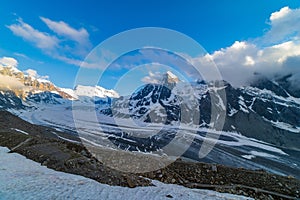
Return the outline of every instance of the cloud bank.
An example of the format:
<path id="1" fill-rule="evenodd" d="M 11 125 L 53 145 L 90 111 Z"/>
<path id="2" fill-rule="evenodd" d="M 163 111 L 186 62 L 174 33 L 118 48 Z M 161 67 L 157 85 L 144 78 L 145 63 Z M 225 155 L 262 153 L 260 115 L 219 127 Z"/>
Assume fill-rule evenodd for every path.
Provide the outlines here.
<path id="1" fill-rule="evenodd" d="M 300 79 L 300 9 L 292 9 L 285 7 L 271 14 L 269 20 L 270 28 L 263 36 L 250 41 L 235 41 L 232 45 L 201 57 L 192 58 L 188 58 L 192 64 L 197 64 L 201 63 L 202 66 L 208 65 L 211 60 L 217 65 L 224 80 L 228 81 L 236 87 L 246 85 L 254 78 L 254 73 L 259 73 L 271 79 L 285 75 L 292 74 L 291 82 L 296 85 L 295 81 Z"/>

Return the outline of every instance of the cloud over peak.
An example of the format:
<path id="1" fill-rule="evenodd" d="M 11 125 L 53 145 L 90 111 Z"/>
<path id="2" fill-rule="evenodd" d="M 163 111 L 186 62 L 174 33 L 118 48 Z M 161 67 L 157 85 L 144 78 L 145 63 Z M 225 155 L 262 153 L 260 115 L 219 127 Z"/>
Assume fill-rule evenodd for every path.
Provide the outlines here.
<path id="1" fill-rule="evenodd" d="M 147 83 L 156 84 L 160 84 L 162 80 L 163 76 L 163 74 L 159 72 L 155 72 L 149 71 L 147 76 L 144 77 L 140 80 L 144 83 L 149 84 Z"/>
<path id="2" fill-rule="evenodd" d="M 299 40 L 300 32 L 300 9 L 292 9 L 285 7 L 271 14 L 270 19 L 271 22 L 269 30 L 262 36 L 251 41 L 237 41 L 227 48 L 223 48 L 208 55 L 204 58 L 193 58 L 203 63 L 208 58 L 213 60 L 221 72 L 223 78 L 236 86 L 247 85 L 251 80 L 256 72 L 266 76 L 272 79 L 281 75 L 293 74 L 293 78 L 290 79 L 290 81 L 300 80 L 300 38 Z"/>
<path id="3" fill-rule="evenodd" d="M 15 59 L 10 57 L 3 57 L 1 58 L 0 59 L 0 65 L 7 67 L 17 67 L 18 63 L 19 62 Z"/>

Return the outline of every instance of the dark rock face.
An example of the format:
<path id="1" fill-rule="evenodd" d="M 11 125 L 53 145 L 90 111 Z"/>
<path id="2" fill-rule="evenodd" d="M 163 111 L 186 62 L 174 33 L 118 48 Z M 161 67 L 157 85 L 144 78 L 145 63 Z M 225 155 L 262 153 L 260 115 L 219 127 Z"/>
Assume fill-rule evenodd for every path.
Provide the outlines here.
<path id="1" fill-rule="evenodd" d="M 225 131 L 235 131 L 240 133 L 245 136 L 258 139 L 275 145 L 281 147 L 295 149 L 300 149 L 300 145 L 298 135 L 289 131 L 274 126 L 270 121 L 280 121 L 295 126 L 300 125 L 299 117 L 300 115 L 300 108 L 298 107 L 285 106 L 276 103 L 276 101 L 271 100 L 267 101 L 256 96 L 252 96 L 244 90 L 233 88 L 230 84 L 225 87 L 227 103 L 226 106 L 227 115 L 223 129 Z M 211 104 L 210 94 L 206 93 L 203 98 L 199 100 L 200 116 L 200 124 L 208 124 L 211 120 L 210 116 Z"/>
<path id="2" fill-rule="evenodd" d="M 178 121 L 180 118 L 180 112 L 179 101 L 176 96 L 171 97 L 172 91 L 168 88 L 162 85 L 147 84 L 142 88 L 131 96 L 129 100 L 129 110 L 131 117 L 136 118 L 143 118 L 145 122 L 149 122 L 170 124 L 173 121 Z M 155 107 L 155 109 L 151 108 Z"/>
<path id="3" fill-rule="evenodd" d="M 293 86 L 289 80 L 291 77 L 292 79 L 292 74 L 287 74 L 289 75 L 286 75 L 282 77 L 276 79 L 276 82 L 283 88 L 291 95 L 295 97 L 300 98 L 300 90 L 299 86 L 297 87 Z"/>
<path id="4" fill-rule="evenodd" d="M 31 105 L 32 103 L 36 106 L 41 103 L 48 104 L 61 104 L 61 100 L 64 98 L 58 94 L 49 92 L 48 91 L 39 93 L 31 94 L 30 94 L 24 99 L 22 99 L 16 95 L 14 91 L 0 91 L 0 110 L 15 109 L 15 110 L 26 109 L 32 107 L 32 106 L 24 104 L 23 101 L 26 102 L 30 102 Z"/>
<path id="5" fill-rule="evenodd" d="M 0 110 L 13 109 L 20 109 L 25 108 L 25 107 L 22 102 L 20 98 L 19 98 L 14 94 L 15 93 L 11 91 L 7 91 L 5 92 L 0 92 Z"/>
<path id="6" fill-rule="evenodd" d="M 101 113 L 110 116 L 125 118 L 131 118 L 140 120 L 144 122 L 169 124 L 173 122 L 179 121 L 181 116 L 180 114 L 181 110 L 180 105 L 180 99 L 176 95 L 172 94 L 172 90 L 170 88 L 163 85 L 153 84 L 147 84 L 134 93 L 129 97 L 121 97 L 112 101 L 111 108 L 108 108 L 100 110 Z M 125 110 L 128 112 L 120 112 L 120 110 Z"/>
<path id="7" fill-rule="evenodd" d="M 300 105 L 296 102 L 288 100 L 291 95 L 281 86 L 264 78 L 256 81 L 251 87 L 239 88 L 234 88 L 228 83 L 224 82 L 220 85 L 217 83 L 213 84 L 213 87 L 219 87 L 223 86 L 226 94 L 226 117 L 223 131 L 236 131 L 243 135 L 270 143 L 280 147 L 292 149 L 300 149 L 299 137 L 295 133 L 300 125 Z M 163 85 L 158 85 L 148 84 L 141 88 L 129 98 L 118 99 L 113 104 L 118 105 L 114 109 L 123 108 L 127 106 L 128 110 L 127 114 L 116 112 L 112 112 L 110 108 L 100 111 L 104 114 L 116 117 L 124 117 L 138 119 L 146 122 L 157 123 L 164 122 L 168 124 L 182 120 L 181 112 L 185 105 L 180 95 L 174 95 L 172 89 Z M 205 92 L 197 97 L 199 105 L 200 115 L 199 125 L 203 127 L 208 127 L 211 121 L 212 103 L 211 94 L 212 86 L 207 83 L 209 89 Z M 281 122 L 294 129 L 290 130 L 286 127 L 281 128 L 276 122 Z M 202 81 L 193 85 L 194 89 L 200 85 L 207 84 Z"/>
<path id="8" fill-rule="evenodd" d="M 112 99 L 109 97 L 107 97 L 104 99 L 95 100 L 94 103 L 97 105 L 111 105 Z"/>
<path id="9" fill-rule="evenodd" d="M 288 97 L 289 95 L 285 88 L 278 84 L 276 84 L 273 82 L 264 77 L 260 77 L 251 84 L 251 86 L 261 89 L 266 89 L 271 91 L 275 93 L 276 95 L 284 97 Z"/>
<path id="10" fill-rule="evenodd" d="M 255 93 L 248 92 L 247 89 L 235 88 L 229 86 L 226 88 L 227 104 L 227 115 L 224 127 L 224 131 L 237 131 L 243 135 L 270 143 L 280 147 L 300 150 L 300 145 L 298 136 L 294 132 L 276 127 L 272 122 L 276 123 L 277 121 L 285 123 L 294 127 L 300 126 L 300 106 L 292 102 L 282 102 L 281 100 L 271 96 L 266 96 Z M 261 87 L 260 89 L 266 89 L 275 93 L 276 92 L 278 96 L 285 97 L 290 95 L 278 86 L 269 81 L 263 80 L 265 87 Z M 229 114 L 233 108 L 237 111 L 235 114 Z M 241 107 L 245 107 L 242 110 Z"/>
<path id="11" fill-rule="evenodd" d="M 271 101 L 264 101 L 260 99 L 257 99 L 254 103 L 252 107 L 254 111 L 262 117 L 263 117 L 274 122 L 279 121 L 290 124 L 290 125 L 295 126 L 299 126 L 300 122 L 300 111 L 299 107 L 288 106 L 280 105 L 282 104 L 277 104 Z"/>
<path id="12" fill-rule="evenodd" d="M 33 101 L 37 103 L 41 103 L 54 104 L 59 104 L 61 103 L 57 100 L 59 99 L 63 99 L 61 98 L 63 97 L 58 94 L 52 93 L 47 91 L 45 92 L 34 94 L 29 95 L 26 99 L 26 100 L 31 101 Z"/>
<path id="13" fill-rule="evenodd" d="M 150 123 L 159 123 L 167 125 L 171 123 L 177 122 L 180 120 L 181 114 L 180 116 L 181 109 L 179 105 L 179 99 L 173 94 L 171 90 L 163 85 L 147 84 L 141 88 L 129 98 L 122 97 L 114 102 L 112 104 L 112 108 L 104 109 L 100 111 L 103 114 L 116 117 L 131 118 L 134 120 L 139 120 Z M 159 149 L 165 146 L 173 139 L 176 134 L 176 124 L 174 129 L 164 128 L 155 135 L 144 138 L 136 137 L 121 130 L 117 131 L 109 136 L 110 141 L 120 148 L 125 150 L 147 152 L 157 151 Z M 117 111 L 125 108 L 129 112 L 123 113 Z"/>
<path id="14" fill-rule="evenodd" d="M 111 118 L 113 116 L 112 109 L 111 108 L 107 108 L 105 109 L 101 109 L 99 112 L 104 115 L 110 116 Z"/>

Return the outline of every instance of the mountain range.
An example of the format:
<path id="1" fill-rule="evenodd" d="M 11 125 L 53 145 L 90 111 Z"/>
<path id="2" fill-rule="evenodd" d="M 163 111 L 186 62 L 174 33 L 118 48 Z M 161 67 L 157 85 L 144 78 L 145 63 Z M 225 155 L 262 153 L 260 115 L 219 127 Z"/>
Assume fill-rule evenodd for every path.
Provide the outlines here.
<path id="1" fill-rule="evenodd" d="M 257 74 L 255 79 L 247 86 L 239 87 L 234 87 L 226 81 L 214 81 L 210 82 L 200 81 L 189 83 L 181 81 L 173 73 L 168 71 L 163 77 L 160 84 L 146 84 L 130 96 L 120 96 L 115 90 L 108 90 L 100 86 L 85 86 L 79 85 L 72 89 L 60 88 L 48 80 L 25 73 L 12 66 L 0 66 L 0 109 L 8 111 L 31 123 L 48 126 L 72 134 L 77 132 L 80 125 L 79 137 L 91 143 L 99 131 L 99 122 L 106 139 L 110 140 L 117 146 L 124 149 L 149 153 L 160 149 L 174 139 L 176 132 L 172 129 L 183 129 L 188 132 L 191 127 L 199 127 L 195 129 L 196 136 L 191 146 L 184 154 L 185 158 L 209 162 L 215 162 L 239 167 L 262 168 L 280 174 L 291 174 L 295 176 L 300 174 L 300 164 L 298 160 L 300 153 L 300 92 L 289 83 L 289 75 L 270 80 L 262 75 Z M 199 159 L 197 154 L 208 133 L 216 134 L 216 146 L 204 159 Z M 137 123 L 139 132 L 146 133 L 156 128 L 145 128 L 148 124 L 156 124 L 165 127 L 156 134 L 141 138 L 132 134 L 130 129 L 136 129 Z M 221 130 L 214 130 L 214 112 L 221 114 L 224 110 L 224 123 Z M 91 111 L 96 113 L 96 119 L 91 119 L 85 116 Z M 79 112 L 78 118 L 74 120 L 74 110 Z M 219 91 L 224 91 L 224 98 L 219 98 Z M 128 120 L 133 120 L 134 126 L 129 125 Z M 90 105 L 95 105 L 91 109 Z"/>
<path id="2" fill-rule="evenodd" d="M 64 88 L 60 88 L 50 81 L 46 79 L 40 78 L 22 71 L 18 70 L 16 67 L 8 65 L 8 66 L 0 66 L 0 76 L 2 80 L 0 82 L 0 100 L 2 109 L 11 108 L 15 108 L 19 109 L 24 108 L 28 105 L 34 103 L 38 103 L 42 102 L 47 103 L 63 103 L 59 100 L 68 100 L 72 101 L 75 100 L 88 101 L 93 99 L 97 99 L 118 98 L 119 94 L 112 90 L 107 90 L 99 86 L 87 86 L 77 85 L 74 89 Z"/>

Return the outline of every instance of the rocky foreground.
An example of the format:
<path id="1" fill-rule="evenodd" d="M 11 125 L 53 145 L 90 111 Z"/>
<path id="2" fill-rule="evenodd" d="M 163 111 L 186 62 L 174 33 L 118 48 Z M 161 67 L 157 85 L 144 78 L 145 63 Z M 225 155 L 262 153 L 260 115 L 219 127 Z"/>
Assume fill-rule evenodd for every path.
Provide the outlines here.
<path id="1" fill-rule="evenodd" d="M 264 171 L 255 171 L 239 168 L 232 168 L 220 165 L 190 162 L 182 160 L 178 160 L 166 167 L 152 172 L 144 173 L 124 173 L 108 167 L 93 157 L 82 144 L 65 141 L 58 138 L 57 135 L 53 135 L 53 130 L 45 127 L 30 124 L 18 118 L 13 121 L 7 121 L 8 118 L 15 119 L 10 113 L 2 112 L 0 116 L 0 146 L 8 147 L 13 152 L 21 154 L 28 158 L 48 167 L 55 170 L 84 176 L 105 184 L 129 187 L 144 186 L 152 185 L 149 179 L 154 179 L 166 183 L 176 184 L 191 188 L 208 189 L 217 191 L 243 195 L 257 199 L 295 199 L 300 198 L 300 181 L 292 177 L 287 177 L 270 174 Z M 8 128 L 10 127 L 18 127 L 16 128 Z"/>

